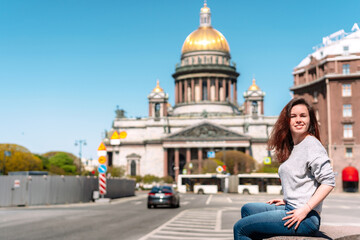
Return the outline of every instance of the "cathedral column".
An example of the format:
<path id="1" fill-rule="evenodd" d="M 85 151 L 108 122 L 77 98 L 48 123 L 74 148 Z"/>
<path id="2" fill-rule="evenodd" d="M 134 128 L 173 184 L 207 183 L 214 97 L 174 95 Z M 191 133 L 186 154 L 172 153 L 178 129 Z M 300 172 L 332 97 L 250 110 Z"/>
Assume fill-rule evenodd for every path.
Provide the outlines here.
<path id="1" fill-rule="evenodd" d="M 182 103 L 183 102 L 183 98 L 181 97 L 183 97 L 183 93 L 182 88 L 183 84 L 182 81 L 179 81 L 179 102 Z"/>
<path id="2" fill-rule="evenodd" d="M 200 101 L 202 101 L 202 94 L 203 90 L 202 87 L 203 87 L 202 84 L 203 86 L 202 79 L 203 78 L 199 78 L 199 82 L 200 96 Z"/>
<path id="3" fill-rule="evenodd" d="M 232 98 L 231 97 L 231 79 L 228 79 L 228 100 L 230 103 Z"/>
<path id="4" fill-rule="evenodd" d="M 164 177 L 168 176 L 168 149 L 165 148 L 163 149 L 164 153 L 164 164 L 163 162 L 164 168 Z"/>
<path id="5" fill-rule="evenodd" d="M 233 83 L 233 101 L 236 105 L 237 103 L 237 84 L 235 80 Z"/>
<path id="6" fill-rule="evenodd" d="M 194 102 L 195 100 L 195 81 L 193 77 L 191 80 L 191 101 Z"/>
<path id="7" fill-rule="evenodd" d="M 211 100 L 210 91 L 210 79 L 208 76 L 207 81 L 207 100 L 210 101 Z"/>
<path id="8" fill-rule="evenodd" d="M 219 80 L 217 77 L 215 80 L 215 101 L 219 101 Z"/>
<path id="9" fill-rule="evenodd" d="M 178 102 L 178 82 L 175 82 L 175 104 L 179 103 Z"/>
<path id="10" fill-rule="evenodd" d="M 191 161 L 191 150 L 192 149 L 188 148 L 186 150 L 186 162 L 187 166 L 189 166 L 189 165 Z M 188 167 L 188 174 L 191 174 L 191 169 Z"/>
<path id="11" fill-rule="evenodd" d="M 188 102 L 188 81 L 186 80 L 184 80 L 184 90 L 185 94 L 184 95 L 184 99 L 185 103 Z"/>
<path id="12" fill-rule="evenodd" d="M 200 174 L 202 171 L 202 165 L 203 155 L 202 148 L 198 148 L 198 173 Z"/>
<path id="13" fill-rule="evenodd" d="M 222 101 L 226 101 L 226 80 L 224 79 L 222 79 L 222 87 L 223 95 L 223 99 L 219 99 Z"/>
<path id="14" fill-rule="evenodd" d="M 175 148 L 175 164 L 174 162 L 175 168 L 174 166 L 175 174 L 175 181 L 176 183 L 178 178 L 179 172 L 179 149 L 177 148 Z"/>
<path id="15" fill-rule="evenodd" d="M 150 103 L 149 104 L 149 117 L 152 117 L 152 105 L 154 104 Z"/>

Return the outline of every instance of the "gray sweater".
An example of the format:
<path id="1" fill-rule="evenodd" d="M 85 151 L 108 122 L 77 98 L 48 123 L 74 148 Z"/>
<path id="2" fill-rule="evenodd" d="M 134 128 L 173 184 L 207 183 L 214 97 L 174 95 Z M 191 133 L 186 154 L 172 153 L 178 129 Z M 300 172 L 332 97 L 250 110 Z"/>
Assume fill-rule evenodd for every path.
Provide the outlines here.
<path id="1" fill-rule="evenodd" d="M 306 204 L 315 192 L 319 185 L 323 184 L 331 186 L 335 186 L 335 176 L 332 169 L 329 158 L 325 149 L 318 139 L 312 136 L 307 136 L 306 138 L 294 147 L 288 159 L 280 166 L 278 171 L 280 177 L 284 195 L 284 200 L 290 205 L 296 208 L 300 208 Z M 322 209 L 322 202 L 315 207 L 311 206 L 320 213 Z"/>

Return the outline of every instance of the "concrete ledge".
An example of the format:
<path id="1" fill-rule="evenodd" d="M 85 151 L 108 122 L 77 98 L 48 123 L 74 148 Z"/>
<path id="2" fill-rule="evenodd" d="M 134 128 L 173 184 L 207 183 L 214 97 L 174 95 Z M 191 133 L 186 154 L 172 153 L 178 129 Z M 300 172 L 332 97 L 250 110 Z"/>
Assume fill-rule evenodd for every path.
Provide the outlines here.
<path id="1" fill-rule="evenodd" d="M 110 200 L 112 199 L 108 198 L 98 198 L 100 199 L 96 199 L 95 202 L 96 203 L 110 203 Z"/>
<path id="2" fill-rule="evenodd" d="M 309 240 L 307 239 L 316 240 L 332 239 L 339 240 L 360 240 L 360 227 L 352 226 L 321 226 L 319 231 L 316 235 L 312 237 L 304 236 L 279 236 L 268 238 L 266 239 L 271 240 Z"/>

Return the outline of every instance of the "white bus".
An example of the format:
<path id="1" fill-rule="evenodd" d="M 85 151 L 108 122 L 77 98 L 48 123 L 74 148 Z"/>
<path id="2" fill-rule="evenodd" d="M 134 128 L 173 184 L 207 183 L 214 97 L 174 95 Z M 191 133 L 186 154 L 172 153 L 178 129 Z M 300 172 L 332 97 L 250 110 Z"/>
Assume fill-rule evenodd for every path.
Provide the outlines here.
<path id="1" fill-rule="evenodd" d="M 199 194 L 215 194 L 219 191 L 226 192 L 228 188 L 228 176 L 220 174 L 191 174 L 187 175 L 178 175 L 178 190 L 180 193 L 193 192 Z"/>
<path id="2" fill-rule="evenodd" d="M 239 183 L 238 188 L 238 193 L 247 194 L 257 194 L 261 193 L 276 194 L 282 194 L 282 188 L 279 176 L 275 173 L 252 173 L 250 174 L 238 174 Z"/>

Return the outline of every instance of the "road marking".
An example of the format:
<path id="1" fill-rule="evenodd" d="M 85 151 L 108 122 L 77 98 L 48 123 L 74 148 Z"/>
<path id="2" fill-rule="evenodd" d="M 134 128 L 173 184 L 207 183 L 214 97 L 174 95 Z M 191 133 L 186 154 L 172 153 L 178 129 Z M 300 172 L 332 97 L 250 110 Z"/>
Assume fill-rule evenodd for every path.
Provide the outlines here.
<path id="1" fill-rule="evenodd" d="M 227 199 L 230 204 L 231 203 L 233 202 L 228 196 Z"/>
<path id="2" fill-rule="evenodd" d="M 200 209 L 191 209 L 185 210 L 181 212 L 177 215 L 159 227 L 148 234 L 138 240 L 153 240 L 157 239 L 178 240 L 206 240 L 210 239 L 215 240 L 228 240 L 233 239 L 232 229 L 221 229 L 222 213 L 225 209 L 204 208 Z"/>
<path id="3" fill-rule="evenodd" d="M 186 205 L 190 203 L 189 201 L 183 201 L 182 200 L 181 205 Z"/>
<path id="4" fill-rule="evenodd" d="M 210 195 L 207 200 L 206 203 L 206 205 L 209 205 L 211 200 L 213 196 L 214 195 Z"/>
<path id="5" fill-rule="evenodd" d="M 137 201 L 132 204 L 137 205 L 144 203 L 141 201 Z"/>

